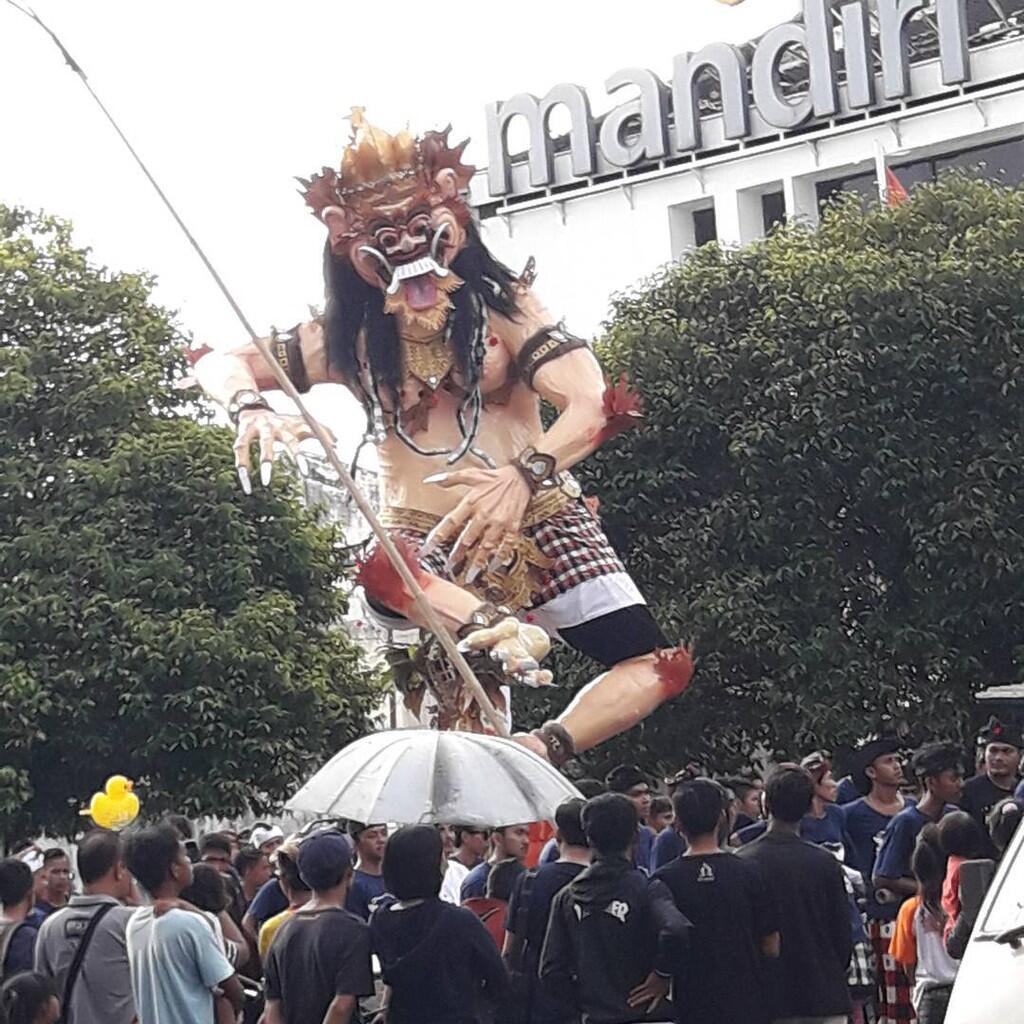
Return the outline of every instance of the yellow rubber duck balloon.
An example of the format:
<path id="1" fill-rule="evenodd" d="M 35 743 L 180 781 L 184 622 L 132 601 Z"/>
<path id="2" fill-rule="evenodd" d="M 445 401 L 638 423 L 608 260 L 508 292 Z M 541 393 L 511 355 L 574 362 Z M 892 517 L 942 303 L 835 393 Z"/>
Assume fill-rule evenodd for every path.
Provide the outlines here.
<path id="1" fill-rule="evenodd" d="M 133 791 L 133 782 L 122 775 L 114 775 L 107 779 L 103 792 L 96 793 L 92 796 L 89 807 L 80 813 L 91 817 L 95 824 L 102 828 L 117 830 L 125 828 L 135 820 L 140 811 L 140 801 Z"/>

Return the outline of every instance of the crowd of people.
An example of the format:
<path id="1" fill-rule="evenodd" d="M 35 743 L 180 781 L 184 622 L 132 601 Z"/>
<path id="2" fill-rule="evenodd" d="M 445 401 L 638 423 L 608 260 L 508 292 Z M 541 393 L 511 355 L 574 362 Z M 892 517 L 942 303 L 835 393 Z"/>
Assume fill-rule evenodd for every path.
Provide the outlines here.
<path id="1" fill-rule="evenodd" d="M 993 719 L 979 737 L 981 760 L 966 783 L 957 746 L 932 742 L 913 753 L 908 776 L 898 739 L 883 738 L 864 743 L 838 781 L 824 752 L 772 766 L 763 777 L 715 778 L 693 763 L 661 787 L 638 767 L 619 766 L 603 780 L 579 780 L 580 796 L 559 806 L 547 845 L 535 824 L 389 827 L 388 823 L 320 822 L 290 837 L 273 824 L 194 837 L 189 820 L 176 816 L 124 832 L 91 830 L 76 844 L 74 873 L 66 850 L 30 844 L 0 863 L 0 1020 L 5 1024 L 230 1024 L 347 1024 L 374 1019 L 381 1024 L 616 1024 L 660 1020 L 691 1024 L 872 1024 L 941 1024 L 974 918 L 962 886 L 975 867 L 999 860 L 1022 816 L 1021 732 Z"/>

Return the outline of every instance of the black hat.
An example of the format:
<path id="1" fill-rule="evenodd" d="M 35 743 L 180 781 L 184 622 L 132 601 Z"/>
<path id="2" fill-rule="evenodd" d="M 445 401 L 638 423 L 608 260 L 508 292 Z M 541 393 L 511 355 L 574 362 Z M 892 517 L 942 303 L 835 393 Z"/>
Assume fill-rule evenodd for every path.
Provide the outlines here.
<path id="1" fill-rule="evenodd" d="M 1024 749 L 1024 744 L 1020 727 L 1012 724 L 1002 722 L 997 718 L 993 716 L 979 732 L 978 737 L 978 743 L 982 745 L 993 743 L 1001 743 L 1020 749 Z"/>
<path id="2" fill-rule="evenodd" d="M 637 766 L 618 765 L 609 772 L 605 779 L 605 785 L 610 792 L 625 793 L 637 786 L 651 784 L 648 776 Z"/>
<path id="3" fill-rule="evenodd" d="M 866 794 L 870 791 L 871 783 L 866 774 L 866 770 L 877 758 L 899 751 L 903 743 L 898 738 L 890 736 L 870 740 L 854 751 L 850 760 L 850 776 L 859 792 Z"/>

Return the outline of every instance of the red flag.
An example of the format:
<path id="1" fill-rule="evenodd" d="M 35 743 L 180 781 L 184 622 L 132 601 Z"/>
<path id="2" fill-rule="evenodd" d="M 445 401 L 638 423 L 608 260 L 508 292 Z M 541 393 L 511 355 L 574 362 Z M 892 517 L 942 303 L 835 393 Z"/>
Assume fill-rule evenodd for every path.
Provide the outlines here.
<path id="1" fill-rule="evenodd" d="M 902 184 L 894 173 L 890 168 L 886 168 L 886 203 L 891 208 L 897 207 L 910 198 L 908 193 Z"/>

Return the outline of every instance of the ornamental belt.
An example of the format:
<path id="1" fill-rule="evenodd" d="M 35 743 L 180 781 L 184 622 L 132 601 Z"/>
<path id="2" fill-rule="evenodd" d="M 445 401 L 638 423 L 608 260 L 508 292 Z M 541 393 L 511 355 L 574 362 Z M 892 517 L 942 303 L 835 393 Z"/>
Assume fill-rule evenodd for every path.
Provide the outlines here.
<path id="1" fill-rule="evenodd" d="M 465 581 L 468 565 L 453 577 L 456 583 L 487 601 L 507 607 L 516 612 L 531 607 L 535 586 L 554 563 L 525 531 L 537 526 L 566 509 L 579 497 L 579 487 L 571 476 L 563 473 L 562 486 L 540 492 L 531 499 L 524 514 L 521 533 L 514 546 L 511 563 L 503 570 L 486 569 L 468 586 Z M 406 530 L 425 535 L 440 522 L 442 516 L 413 509 L 389 507 L 380 512 L 380 519 L 385 528 Z"/>

